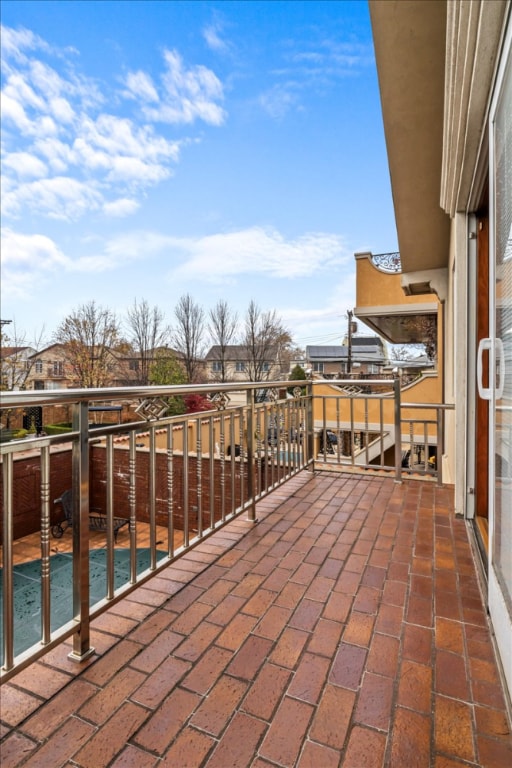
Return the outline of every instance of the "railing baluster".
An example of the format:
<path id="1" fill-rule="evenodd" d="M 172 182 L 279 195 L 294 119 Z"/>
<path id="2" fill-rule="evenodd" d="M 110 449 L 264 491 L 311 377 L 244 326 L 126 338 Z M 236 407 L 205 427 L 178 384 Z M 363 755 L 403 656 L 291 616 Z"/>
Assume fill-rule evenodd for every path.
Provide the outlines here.
<path id="1" fill-rule="evenodd" d="M 114 460 L 113 435 L 109 434 L 106 439 L 106 477 L 107 481 L 106 488 L 106 573 L 107 580 L 106 587 L 106 599 L 112 600 L 114 593 L 114 530 L 113 526 L 114 506 Z"/>
<path id="2" fill-rule="evenodd" d="M 14 667 L 14 621 L 13 566 L 13 469 L 13 454 L 9 453 L 3 457 L 3 543 L 2 556 L 3 578 L 3 669 L 9 671 Z"/>
<path id="3" fill-rule="evenodd" d="M 135 585 L 137 578 L 137 505 L 136 471 L 137 451 L 136 445 L 137 435 L 136 431 L 131 431 L 129 441 L 129 498 L 130 520 L 129 524 L 130 544 L 130 583 Z"/>
<path id="4" fill-rule="evenodd" d="M 49 444 L 41 447 L 41 455 L 40 459 L 41 469 L 41 589 L 41 640 L 44 645 L 49 644 L 51 637 L 51 614 L 50 547 L 50 459 Z"/>

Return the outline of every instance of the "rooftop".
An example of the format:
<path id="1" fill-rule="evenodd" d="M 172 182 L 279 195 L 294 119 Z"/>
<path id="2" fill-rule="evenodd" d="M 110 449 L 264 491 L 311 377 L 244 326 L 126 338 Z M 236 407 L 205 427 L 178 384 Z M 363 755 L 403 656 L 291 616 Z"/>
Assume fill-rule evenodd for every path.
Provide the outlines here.
<path id="1" fill-rule="evenodd" d="M 72 645 L 61 645 L 1 687 L 2 766 L 164 767 L 289 766 L 372 766 L 501 767 L 512 763 L 512 741 L 503 692 L 465 521 L 454 517 L 451 489 L 418 480 L 396 484 L 389 478 L 303 471 L 257 504 L 258 525 L 238 517 L 94 621 L 92 633 L 95 656 L 78 666 L 66 657 Z"/>

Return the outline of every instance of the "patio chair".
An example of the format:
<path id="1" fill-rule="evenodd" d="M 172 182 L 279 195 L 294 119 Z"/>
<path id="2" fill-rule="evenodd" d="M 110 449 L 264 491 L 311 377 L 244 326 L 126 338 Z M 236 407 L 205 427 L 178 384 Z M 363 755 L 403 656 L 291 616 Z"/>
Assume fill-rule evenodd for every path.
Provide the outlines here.
<path id="1" fill-rule="evenodd" d="M 72 526 L 73 495 L 71 489 L 67 489 L 59 498 L 54 501 L 54 504 L 61 504 L 64 514 L 64 520 L 52 526 L 51 533 L 54 538 L 61 538 L 67 528 Z M 99 512 L 99 510 L 94 510 L 89 515 L 89 529 L 93 531 L 107 531 L 107 516 Z M 113 517 L 114 536 L 114 540 L 117 544 L 117 537 L 120 529 L 129 524 L 129 520 L 124 518 Z"/>

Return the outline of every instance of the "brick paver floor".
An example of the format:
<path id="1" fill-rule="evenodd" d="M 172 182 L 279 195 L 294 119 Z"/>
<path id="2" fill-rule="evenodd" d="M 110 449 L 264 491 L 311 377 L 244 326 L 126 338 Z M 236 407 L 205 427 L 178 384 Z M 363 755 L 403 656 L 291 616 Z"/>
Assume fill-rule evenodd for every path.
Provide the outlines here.
<path id="1" fill-rule="evenodd" d="M 464 520 L 454 518 L 451 489 L 409 480 L 399 486 L 386 477 L 302 473 L 258 504 L 258 525 L 238 518 L 94 621 L 92 635 L 97 655 L 80 666 L 68 660 L 69 644 L 59 647 L 1 687 L 1 765 L 41 767 L 192 768 L 277 767 L 319 768 L 372 766 L 454 768 L 477 766 L 502 768 L 512 765 L 512 742 L 504 697 Z"/>

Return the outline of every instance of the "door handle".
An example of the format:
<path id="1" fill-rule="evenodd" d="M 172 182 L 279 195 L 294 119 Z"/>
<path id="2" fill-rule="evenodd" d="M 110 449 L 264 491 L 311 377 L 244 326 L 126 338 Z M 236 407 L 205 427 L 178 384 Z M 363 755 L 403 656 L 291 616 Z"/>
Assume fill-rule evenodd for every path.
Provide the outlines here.
<path id="1" fill-rule="evenodd" d="M 477 379 L 478 393 L 481 399 L 487 400 L 491 400 L 492 393 L 491 391 L 491 387 L 483 387 L 483 352 L 487 351 L 491 352 L 492 348 L 492 338 L 484 338 L 479 342 L 477 356 Z"/>
<path id="2" fill-rule="evenodd" d="M 496 400 L 500 400 L 503 395 L 506 374 L 505 363 L 504 346 L 501 338 L 497 337 L 495 341 L 496 353 Z"/>

